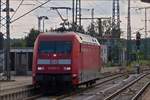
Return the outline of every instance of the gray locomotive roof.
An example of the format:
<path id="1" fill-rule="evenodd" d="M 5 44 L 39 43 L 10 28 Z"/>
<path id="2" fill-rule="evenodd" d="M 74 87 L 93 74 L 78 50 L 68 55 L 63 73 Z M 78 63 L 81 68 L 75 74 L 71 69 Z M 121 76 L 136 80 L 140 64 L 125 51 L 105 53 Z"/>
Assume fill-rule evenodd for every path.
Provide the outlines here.
<path id="1" fill-rule="evenodd" d="M 91 44 L 100 45 L 97 39 L 89 35 L 87 35 L 75 32 L 48 32 L 45 34 L 54 35 L 60 35 L 60 34 L 64 35 L 69 34 L 73 34 L 71 33 L 77 34 L 78 38 L 78 39 L 80 42 L 81 43 Z"/>

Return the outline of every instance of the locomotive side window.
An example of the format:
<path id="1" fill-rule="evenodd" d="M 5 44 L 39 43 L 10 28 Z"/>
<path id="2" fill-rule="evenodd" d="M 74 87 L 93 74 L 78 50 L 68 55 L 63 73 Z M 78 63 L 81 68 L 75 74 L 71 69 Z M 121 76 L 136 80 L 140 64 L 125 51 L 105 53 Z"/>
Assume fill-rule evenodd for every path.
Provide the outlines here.
<path id="1" fill-rule="evenodd" d="M 43 52 L 56 53 L 71 53 L 72 47 L 72 43 L 71 42 L 63 41 L 41 41 L 40 44 L 39 48 L 39 52 Z"/>

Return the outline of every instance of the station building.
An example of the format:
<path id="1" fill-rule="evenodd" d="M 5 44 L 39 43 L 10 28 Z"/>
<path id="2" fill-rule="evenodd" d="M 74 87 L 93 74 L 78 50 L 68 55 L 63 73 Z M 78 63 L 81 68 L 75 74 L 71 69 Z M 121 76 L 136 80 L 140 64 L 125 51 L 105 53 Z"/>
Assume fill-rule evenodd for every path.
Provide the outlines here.
<path id="1" fill-rule="evenodd" d="M 11 66 L 10 65 L 12 73 L 12 74 L 17 75 L 31 75 L 32 73 L 32 62 L 33 52 L 33 48 L 11 48 L 10 53 L 10 62 L 11 60 L 10 64 Z"/>

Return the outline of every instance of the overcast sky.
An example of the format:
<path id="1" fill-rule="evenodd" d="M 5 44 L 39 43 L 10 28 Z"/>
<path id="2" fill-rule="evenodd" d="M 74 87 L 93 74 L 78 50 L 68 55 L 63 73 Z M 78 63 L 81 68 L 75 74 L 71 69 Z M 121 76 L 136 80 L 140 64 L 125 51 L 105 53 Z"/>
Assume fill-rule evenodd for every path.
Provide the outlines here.
<path id="1" fill-rule="evenodd" d="M 72 7 L 72 0 L 52 0 L 47 4 L 43 6 L 45 7 L 40 8 L 24 17 L 19 20 L 15 21 L 12 25 L 11 23 L 11 38 L 20 38 L 24 37 L 28 33 L 31 28 L 33 28 L 37 29 L 37 16 L 45 15 L 49 17 L 49 20 L 46 21 L 45 24 L 46 29 L 50 29 L 52 26 L 52 28 L 59 27 L 59 22 L 60 24 L 61 20 L 56 11 L 50 10 L 49 7 L 64 6 L 68 7 Z M 90 9 L 94 8 L 95 10 L 95 16 L 98 17 L 111 17 L 112 15 L 112 0 L 81 0 L 82 2 L 82 8 L 86 8 Z M 144 10 L 139 10 L 131 9 L 131 14 L 132 32 L 134 32 L 140 28 L 144 28 L 144 21 L 143 23 L 144 17 Z M 21 5 L 21 6 L 13 18 L 14 19 L 36 7 L 42 2 L 47 1 L 45 0 L 24 0 L 23 5 Z M 125 33 L 121 35 L 125 38 L 126 37 L 127 15 L 127 0 L 120 0 L 121 27 L 124 32 Z M 131 0 L 131 6 L 134 7 L 145 7 L 150 6 L 150 4 L 142 3 L 138 0 Z M 16 9 L 21 1 L 22 0 L 11 0 L 10 5 L 15 11 Z M 83 10 L 82 13 L 82 17 L 89 17 L 91 16 L 91 12 L 86 10 Z M 90 23 L 90 19 L 89 21 L 83 21 L 82 23 L 84 26 L 85 27 Z M 65 17 L 66 17 L 66 13 L 65 11 L 61 11 L 62 15 Z M 148 10 L 148 18 L 150 18 L 150 10 Z M 71 20 L 71 12 L 70 10 L 69 14 L 70 22 Z M 144 37 L 144 31 L 141 31 L 143 34 Z M 148 21 L 148 27 L 149 27 L 149 23 L 150 24 Z M 148 29 L 148 32 L 150 29 L 150 28 L 149 28 Z M 13 13 L 12 11 L 11 16 Z M 37 2 L 38 1 L 40 2 Z M 133 36 L 134 38 L 134 35 Z"/>

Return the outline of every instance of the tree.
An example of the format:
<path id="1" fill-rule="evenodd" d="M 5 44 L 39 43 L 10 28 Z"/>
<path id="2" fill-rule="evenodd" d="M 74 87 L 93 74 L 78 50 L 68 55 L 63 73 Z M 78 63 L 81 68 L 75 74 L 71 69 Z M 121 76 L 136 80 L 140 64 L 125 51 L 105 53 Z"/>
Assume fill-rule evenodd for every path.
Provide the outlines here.
<path id="1" fill-rule="evenodd" d="M 98 35 L 102 36 L 106 34 L 111 34 L 111 20 L 107 20 L 109 19 L 105 20 L 101 21 L 103 22 L 98 22 L 101 20 L 97 20 L 94 24 L 93 22 L 93 27 L 92 24 L 87 27 L 87 32 L 85 33 L 92 35 L 93 36 L 97 36 Z"/>
<path id="2" fill-rule="evenodd" d="M 96 33 L 95 28 L 93 30 L 92 25 L 89 25 L 87 28 L 87 32 L 86 33 L 92 36 L 97 36 L 95 35 L 99 33 Z"/>
<path id="3" fill-rule="evenodd" d="M 34 46 L 34 42 L 39 34 L 41 32 L 37 31 L 39 30 L 31 29 L 30 32 L 26 38 L 25 39 L 27 48 L 28 47 L 33 47 Z"/>
<path id="4" fill-rule="evenodd" d="M 11 39 L 11 47 L 25 47 L 25 43 L 26 44 L 24 39 Z"/>
<path id="5" fill-rule="evenodd" d="M 102 32 L 105 34 L 111 34 L 111 20 L 103 20 L 102 25 Z"/>

